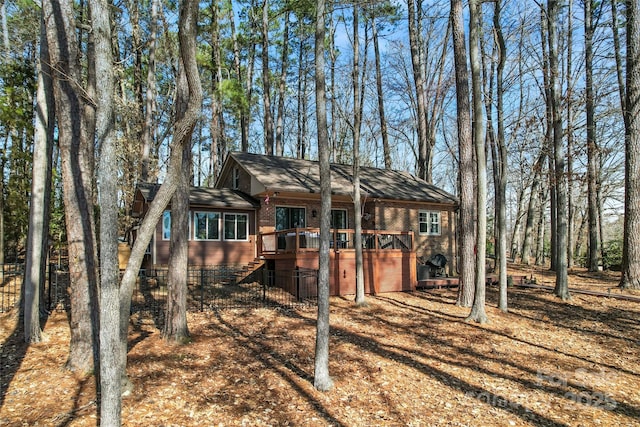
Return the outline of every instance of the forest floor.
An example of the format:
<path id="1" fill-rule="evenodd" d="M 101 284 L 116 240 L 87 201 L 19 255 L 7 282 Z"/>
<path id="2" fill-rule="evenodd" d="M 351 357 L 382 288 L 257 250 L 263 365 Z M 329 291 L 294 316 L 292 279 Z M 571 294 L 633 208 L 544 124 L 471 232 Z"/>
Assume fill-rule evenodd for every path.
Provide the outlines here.
<path id="1" fill-rule="evenodd" d="M 286 310 L 266 309 L 238 309 L 188 314 L 192 342 L 182 347 L 165 343 L 151 318 L 132 316 L 127 373 L 135 386 L 134 393 L 123 401 L 122 417 L 124 426 L 592 426 L 640 426 L 640 302 L 574 293 L 571 301 L 563 302 L 544 289 L 509 288 L 509 314 L 496 309 L 497 289 L 489 286 L 487 297 L 488 324 L 465 323 L 469 309 L 455 306 L 456 289 L 444 289 L 368 296 L 368 307 L 356 308 L 348 298 L 331 299 L 330 371 L 335 387 L 327 393 L 313 389 L 315 326 L 315 307 Z M 53 312 L 44 325 L 47 342 L 26 346 L 16 330 L 17 313 L 0 314 L 0 426 L 90 426 L 98 423 L 94 377 L 75 375 L 64 369 L 69 343 L 69 325 L 65 313 Z M 570 287 L 617 293 L 618 274 L 573 271 L 570 276 Z M 544 270 L 512 267 L 512 273 L 535 278 L 537 284 L 553 285 L 553 275 Z M 640 297 L 640 292 L 624 293 Z"/>

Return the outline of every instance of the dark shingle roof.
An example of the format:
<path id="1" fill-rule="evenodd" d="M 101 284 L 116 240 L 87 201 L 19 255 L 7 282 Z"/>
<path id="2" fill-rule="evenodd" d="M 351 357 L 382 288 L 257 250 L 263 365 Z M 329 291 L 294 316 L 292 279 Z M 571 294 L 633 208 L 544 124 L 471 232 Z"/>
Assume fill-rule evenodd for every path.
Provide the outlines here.
<path id="1" fill-rule="evenodd" d="M 239 152 L 235 152 L 230 154 L 242 167 L 265 187 L 272 191 L 299 193 L 318 193 L 320 189 L 319 167 L 317 161 L 304 160 Z M 454 204 L 458 201 L 453 195 L 410 174 L 405 172 L 367 167 L 360 167 L 361 188 L 368 198 L 376 198 L 396 200 Z M 331 164 L 332 192 L 336 195 L 350 195 L 352 191 L 352 165 Z"/>
<path id="2" fill-rule="evenodd" d="M 195 206 L 202 206 L 222 208 L 253 209 L 260 206 L 259 201 L 239 191 L 225 188 L 221 189 L 204 187 L 191 187 L 189 195 L 190 205 Z M 161 184 L 146 183 L 139 183 L 138 188 L 147 203 L 151 203 Z"/>

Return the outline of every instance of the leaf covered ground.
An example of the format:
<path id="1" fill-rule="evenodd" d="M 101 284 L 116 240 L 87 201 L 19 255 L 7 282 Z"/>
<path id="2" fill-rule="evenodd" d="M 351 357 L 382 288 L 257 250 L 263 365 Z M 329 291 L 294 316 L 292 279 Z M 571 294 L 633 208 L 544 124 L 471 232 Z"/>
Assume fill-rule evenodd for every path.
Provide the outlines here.
<path id="1" fill-rule="evenodd" d="M 152 318 L 134 315 L 131 324 L 128 374 L 135 387 L 133 395 L 123 400 L 123 424 L 127 426 L 595 426 L 640 426 L 640 302 L 573 293 L 572 301 L 564 302 L 542 289 L 509 289 L 510 312 L 506 314 L 496 310 L 496 289 L 489 288 L 487 301 L 488 325 L 463 322 L 470 309 L 455 306 L 456 290 L 448 289 L 386 294 L 368 298 L 368 307 L 356 308 L 348 298 L 331 299 L 330 371 L 334 382 L 334 390 L 323 393 L 313 390 L 315 311 L 313 307 L 290 310 L 264 309 L 240 309 L 188 314 L 192 343 L 180 346 L 164 343 Z M 16 330 L 17 314 L 0 314 L 0 426 L 89 426 L 97 424 L 95 377 L 74 375 L 64 369 L 69 343 L 68 319 L 63 312 L 52 312 L 45 325 L 46 342 L 27 347 Z M 571 274 L 571 287 L 616 293 L 617 276 L 608 273 L 590 274 L 580 270 Z M 553 278 L 546 270 L 519 270 L 539 284 L 552 284 Z"/>

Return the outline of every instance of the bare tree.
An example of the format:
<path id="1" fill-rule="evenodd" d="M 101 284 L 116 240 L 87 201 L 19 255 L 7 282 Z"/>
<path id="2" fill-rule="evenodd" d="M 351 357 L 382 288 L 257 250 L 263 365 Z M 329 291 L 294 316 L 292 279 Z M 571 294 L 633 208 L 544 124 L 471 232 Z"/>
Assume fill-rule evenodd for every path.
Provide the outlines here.
<path id="1" fill-rule="evenodd" d="M 44 23 L 41 21 L 40 56 L 38 64 L 38 81 L 36 99 L 35 128 L 33 154 L 32 181 L 28 232 L 26 246 L 24 288 L 25 301 L 24 322 L 24 338 L 26 343 L 36 343 L 41 341 L 42 335 L 40 324 L 40 293 L 44 286 L 47 256 L 52 167 L 52 159 L 54 140 L 54 132 L 55 112 L 48 46 Z"/>
<path id="2" fill-rule="evenodd" d="M 475 258 L 474 253 L 475 243 L 474 220 L 475 205 L 474 190 L 473 144 L 471 130 L 471 116 L 469 100 L 469 76 L 467 66 L 462 4 L 462 0 L 451 0 L 451 19 L 455 66 L 459 162 L 459 176 L 460 202 L 459 225 L 460 283 L 457 305 L 470 308 L 473 302 L 475 269 L 474 264 Z"/>
<path id="3" fill-rule="evenodd" d="M 593 22 L 593 0 L 584 0 L 585 77 L 585 94 L 587 153 L 587 197 L 589 246 L 588 247 L 588 271 L 597 271 L 599 267 L 599 207 L 597 191 L 597 167 L 598 169 L 595 115 L 595 104 L 593 82 L 593 61 L 594 57 L 593 48 L 594 27 Z"/>
<path id="4" fill-rule="evenodd" d="M 276 147 L 275 151 L 277 156 L 284 156 L 284 126 L 285 106 L 286 86 L 289 52 L 289 32 L 290 10 L 283 11 L 285 16 L 284 21 L 281 61 L 281 71 L 279 79 L 276 130 L 275 141 Z"/>
<path id="5" fill-rule="evenodd" d="M 366 67 L 360 75 L 359 11 L 359 7 L 354 4 L 353 13 L 353 64 L 352 75 L 353 97 L 354 117 L 352 129 L 353 139 L 353 187 L 354 221 L 355 234 L 354 239 L 355 244 L 356 288 L 356 293 L 355 302 L 359 307 L 366 304 L 364 288 L 364 278 L 362 244 L 361 190 L 360 187 L 360 139 L 363 110 L 364 84 L 366 72 Z M 366 55 L 364 55 L 365 66 L 366 64 Z"/>
<path id="6" fill-rule="evenodd" d="M 269 61 L 269 0 L 264 0 L 262 7 L 262 74 L 263 92 L 262 90 L 263 105 L 265 149 L 266 154 L 270 155 L 274 154 L 274 124 L 273 115 L 271 109 L 271 91 Z"/>
<path id="7" fill-rule="evenodd" d="M 80 53 L 77 41 L 74 6 L 71 0 L 53 0 L 42 4 L 50 54 L 58 132 L 68 244 L 71 299 L 71 335 L 68 368 L 75 371 L 88 372 L 94 368 L 93 362 L 97 355 L 97 342 L 98 320 L 97 257 L 95 225 L 93 214 L 94 195 L 93 190 L 93 141 L 89 140 L 92 125 L 86 111 L 86 93 L 81 84 Z"/>
<path id="8" fill-rule="evenodd" d="M 100 248 L 100 387 L 101 396 L 100 403 L 101 426 L 121 426 L 121 390 L 119 358 L 116 351 L 119 341 L 118 327 L 119 319 L 119 304 L 118 225 L 118 170 L 112 166 L 117 162 L 114 109 L 115 79 L 114 81 L 111 27 L 109 9 L 109 2 L 105 0 L 94 0 L 90 2 L 91 21 L 95 50 L 94 58 L 96 78 L 100 83 L 96 88 L 96 130 L 96 144 L 100 161 L 97 168 L 98 201 L 101 208 L 99 216 L 101 225 L 99 234 Z"/>
<path id="9" fill-rule="evenodd" d="M 477 220 L 476 233 L 476 264 L 474 301 L 469 315 L 466 320 L 484 323 L 488 320 L 485 309 L 486 263 L 487 207 L 487 189 L 484 115 L 483 110 L 481 75 L 481 61 L 479 49 L 481 22 L 481 7 L 480 0 L 469 0 L 469 48 L 472 88 L 473 144 L 475 148 L 477 177 L 476 210 Z"/>
<path id="10" fill-rule="evenodd" d="M 131 300 L 138 272 L 148 245 L 155 231 L 156 225 L 174 193 L 178 184 L 182 167 L 182 147 L 189 142 L 198 119 L 201 113 L 202 91 L 196 57 L 196 47 L 198 4 L 197 0 L 185 0 L 180 3 L 178 37 L 180 48 L 180 55 L 187 79 L 189 94 L 187 107 L 184 116 L 174 124 L 174 132 L 171 148 L 171 154 L 165 179 L 156 194 L 138 230 L 138 236 L 131 250 L 130 258 L 120 283 L 120 307 L 119 326 L 120 340 L 118 350 L 120 357 L 121 377 L 126 388 L 125 393 L 130 392 L 131 385 L 126 376 L 127 342 Z"/>
<path id="11" fill-rule="evenodd" d="M 316 8 L 315 47 L 316 118 L 320 175 L 320 194 L 321 198 L 320 219 L 320 237 L 318 287 L 318 301 L 316 335 L 314 381 L 314 387 L 321 391 L 329 391 L 333 386 L 333 382 L 329 374 L 329 342 L 330 334 L 329 311 L 329 253 L 331 202 L 331 175 L 329 159 L 330 152 L 327 122 L 324 58 L 325 52 L 325 0 L 318 0 Z"/>
<path id="12" fill-rule="evenodd" d="M 502 0 L 496 0 L 494 8 L 494 19 L 493 23 L 498 50 L 498 57 L 496 81 L 497 113 L 497 167 L 498 173 L 495 185 L 497 234 L 496 239 L 496 259 L 499 271 L 499 299 L 498 306 L 503 311 L 507 312 L 507 223 L 506 212 L 507 168 L 507 150 L 505 138 L 504 109 L 504 71 L 507 55 L 501 20 Z"/>
<path id="13" fill-rule="evenodd" d="M 171 223 L 170 250 L 168 266 L 167 291 L 167 302 L 164 327 L 162 333 L 165 340 L 180 343 L 188 342 L 189 334 L 186 316 L 187 306 L 188 250 L 189 214 L 189 194 L 191 178 L 192 158 L 192 146 L 190 137 L 181 145 L 182 159 L 177 188 L 171 200 Z M 176 121 L 180 121 L 187 112 L 189 97 L 189 88 L 184 65 L 180 64 L 176 90 Z"/>
<path id="14" fill-rule="evenodd" d="M 558 50 L 558 40 L 557 27 L 559 11 L 559 4 L 557 0 L 548 0 L 547 14 L 549 45 L 549 68 L 550 100 L 553 126 L 554 176 L 555 181 L 556 203 L 552 208 L 556 213 L 555 241 L 556 245 L 555 260 L 556 282 L 554 292 L 557 296 L 565 300 L 569 299 L 567 261 L 567 193 L 565 167 L 565 152 L 563 144 L 563 135 L 562 118 L 560 112 L 561 97 L 560 88 Z"/>
<path id="15" fill-rule="evenodd" d="M 160 6 L 159 0 L 151 0 L 151 17 L 150 30 L 148 42 L 149 50 L 147 57 L 147 83 L 145 97 L 144 122 L 144 127 L 142 135 L 141 156 L 141 169 L 140 178 L 142 182 L 146 182 L 151 178 L 150 173 L 150 166 L 152 149 L 156 124 L 155 123 L 156 101 L 156 61 L 155 59 L 157 35 L 158 10 Z"/>
<path id="16" fill-rule="evenodd" d="M 625 200 L 624 237 L 622 267 L 621 288 L 632 289 L 640 289 L 640 148 L 640 43 L 640 5 L 638 0 L 628 0 L 627 5 L 627 33 L 626 82 L 624 119 L 625 127 Z"/>

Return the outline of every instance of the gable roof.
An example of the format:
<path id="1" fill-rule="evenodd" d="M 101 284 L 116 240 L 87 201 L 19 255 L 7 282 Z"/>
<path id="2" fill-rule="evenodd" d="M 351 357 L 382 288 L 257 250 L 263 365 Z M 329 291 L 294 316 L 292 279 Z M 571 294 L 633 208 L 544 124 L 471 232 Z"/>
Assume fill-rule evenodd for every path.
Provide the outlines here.
<path id="1" fill-rule="evenodd" d="M 260 206 L 259 201 L 254 198 L 239 191 L 226 188 L 221 188 L 195 187 L 191 186 L 189 194 L 189 202 L 191 206 L 203 206 L 219 208 L 254 209 Z M 149 183 L 139 183 L 137 187 L 146 202 L 149 203 L 153 200 L 161 184 Z"/>
<path id="2" fill-rule="evenodd" d="M 320 187 L 319 165 L 317 161 L 305 160 L 240 152 L 231 152 L 227 158 L 221 176 L 225 174 L 225 170 L 232 159 L 265 188 L 271 192 L 304 193 L 319 193 Z M 360 167 L 360 182 L 361 190 L 370 198 L 449 204 L 458 204 L 455 196 L 406 172 L 368 167 Z M 350 196 L 352 192 L 352 165 L 331 164 L 331 180 L 332 194 L 337 195 Z"/>

